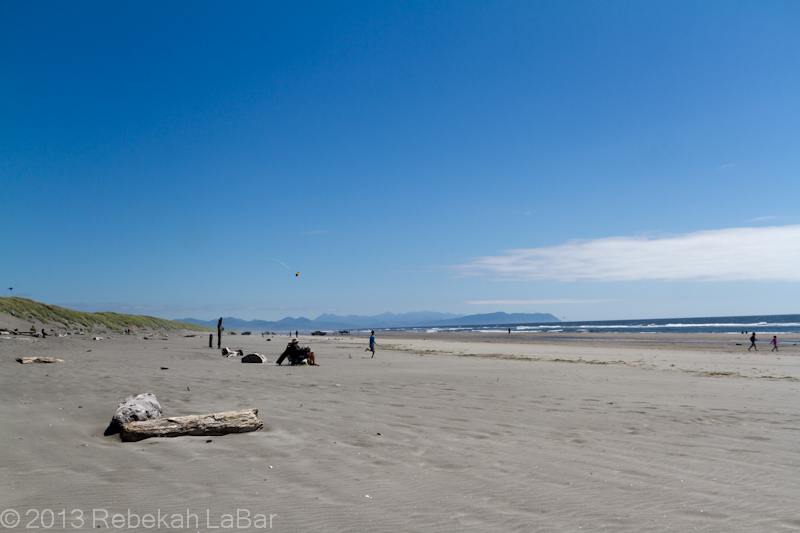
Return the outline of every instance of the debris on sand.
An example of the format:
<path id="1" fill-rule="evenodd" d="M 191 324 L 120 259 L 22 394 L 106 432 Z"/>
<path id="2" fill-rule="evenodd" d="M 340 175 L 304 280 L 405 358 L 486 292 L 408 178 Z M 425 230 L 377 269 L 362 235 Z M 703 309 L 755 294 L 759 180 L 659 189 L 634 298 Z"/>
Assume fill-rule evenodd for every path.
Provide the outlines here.
<path id="1" fill-rule="evenodd" d="M 64 362 L 64 360 L 55 358 L 45 357 L 22 357 L 15 360 L 21 364 L 44 363 L 57 363 Z"/>
<path id="2" fill-rule="evenodd" d="M 244 354 L 243 350 L 231 350 L 227 347 L 222 348 L 222 355 L 226 357 L 232 357 L 243 356 Z"/>

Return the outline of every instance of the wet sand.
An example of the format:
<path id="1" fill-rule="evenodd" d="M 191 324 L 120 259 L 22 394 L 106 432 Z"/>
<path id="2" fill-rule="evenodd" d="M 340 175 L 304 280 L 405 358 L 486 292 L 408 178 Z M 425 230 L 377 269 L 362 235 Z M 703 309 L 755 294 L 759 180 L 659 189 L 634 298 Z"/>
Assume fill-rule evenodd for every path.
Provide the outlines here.
<path id="1" fill-rule="evenodd" d="M 273 531 L 695 531 L 767 531 L 800 529 L 800 412 L 800 346 L 784 343 L 776 355 L 765 344 L 749 354 L 745 336 L 686 336 L 670 339 L 663 335 L 605 338 L 595 333 L 573 339 L 472 334 L 381 334 L 375 359 L 365 352 L 366 338 L 300 337 L 315 349 L 320 368 L 246 364 L 208 348 L 208 335 L 187 338 L 171 332 L 169 337 L 62 338 L 30 339 L 0 335 L 0 510 L 15 509 L 21 516 L 20 530 L 43 509 L 51 509 L 72 530 L 107 528 L 99 519 L 108 511 L 107 530 L 224 531 L 225 515 L 272 515 Z M 103 433 L 118 404 L 129 394 L 154 392 L 168 417 L 257 407 L 266 427 L 260 432 L 227 436 L 166 438 L 127 443 Z M 226 336 L 222 345 L 265 354 L 274 363 L 288 337 Z M 138 515 L 170 516 L 158 527 L 112 528 L 112 515 Z M 64 364 L 20 365 L 14 358 L 37 355 L 65 359 Z"/>

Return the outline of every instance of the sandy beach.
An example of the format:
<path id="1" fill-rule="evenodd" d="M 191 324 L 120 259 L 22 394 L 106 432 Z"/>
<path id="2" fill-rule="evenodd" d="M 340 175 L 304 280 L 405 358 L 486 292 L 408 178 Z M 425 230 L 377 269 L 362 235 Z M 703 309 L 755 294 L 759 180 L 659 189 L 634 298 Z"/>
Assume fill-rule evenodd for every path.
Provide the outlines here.
<path id="1" fill-rule="evenodd" d="M 193 338 L 172 332 L 143 336 L 29 338 L 0 336 L 0 512 L 13 508 L 22 518 L 13 530 L 55 522 L 54 530 L 196 531 L 261 530 L 252 520 L 264 514 L 274 531 L 783 531 L 800 530 L 800 346 L 785 342 L 776 354 L 764 343 L 757 353 L 747 351 L 746 336 L 587 335 L 570 338 L 460 334 L 380 334 L 376 358 L 370 360 L 364 337 L 300 337 L 316 351 L 319 367 L 274 366 L 289 337 L 225 336 L 222 345 L 267 355 L 270 364 L 243 364 L 208 347 L 208 334 Z M 145 392 L 155 393 L 167 417 L 257 408 L 265 426 L 260 432 L 210 437 L 155 438 L 129 444 L 103 434 L 118 404 L 127 396 Z M 58 357 L 64 364 L 20 365 L 14 359 L 23 356 Z M 149 528 L 136 521 L 149 514 L 162 521 Z M 113 514 L 124 516 L 124 528 L 111 525 Z M 15 516 L 6 511 L 4 525 Z"/>

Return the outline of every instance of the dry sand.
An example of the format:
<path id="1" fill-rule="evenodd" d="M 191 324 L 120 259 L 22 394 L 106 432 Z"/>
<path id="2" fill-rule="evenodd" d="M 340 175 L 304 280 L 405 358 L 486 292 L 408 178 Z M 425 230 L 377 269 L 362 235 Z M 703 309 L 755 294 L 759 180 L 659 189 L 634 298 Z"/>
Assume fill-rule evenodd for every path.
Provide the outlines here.
<path id="1" fill-rule="evenodd" d="M 800 529 L 800 346 L 783 344 L 780 353 L 749 353 L 743 336 L 640 336 L 610 340 L 565 339 L 471 334 L 379 335 L 376 359 L 364 353 L 366 338 L 300 338 L 316 350 L 320 368 L 243 364 L 208 347 L 208 336 L 186 338 L 172 332 L 168 339 L 116 336 L 112 339 L 0 337 L 0 510 L 15 509 L 22 517 L 17 529 L 51 522 L 46 509 L 54 511 L 56 530 L 193 531 L 223 531 L 225 515 L 272 515 L 272 531 L 501 531 L 779 531 Z M 117 406 L 127 395 L 154 392 L 168 417 L 257 407 L 266 427 L 261 432 L 217 437 L 186 437 L 122 443 L 118 436 L 102 436 Z M 266 354 L 272 363 L 283 349 L 288 337 L 226 336 L 222 345 Z M 14 358 L 37 355 L 65 359 L 61 364 L 19 365 Z M 158 510 L 166 519 L 160 527 L 128 527 Z M 124 527 L 111 527 L 114 512 L 124 515 Z M 243 519 L 233 530 L 257 531 Z"/>

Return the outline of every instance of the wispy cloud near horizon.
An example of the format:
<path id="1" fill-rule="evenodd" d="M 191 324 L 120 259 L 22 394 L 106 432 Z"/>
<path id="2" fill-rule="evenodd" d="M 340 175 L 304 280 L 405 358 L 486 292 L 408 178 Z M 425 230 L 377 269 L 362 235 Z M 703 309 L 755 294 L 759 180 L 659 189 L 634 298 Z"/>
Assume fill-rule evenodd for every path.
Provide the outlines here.
<path id="1" fill-rule="evenodd" d="M 553 280 L 565 282 L 582 281 L 629 281 L 652 280 L 679 281 L 800 281 L 800 224 L 757 228 L 734 228 L 704 231 L 659 238 L 633 237 L 613 237 L 583 241 L 574 241 L 553 247 L 509 250 L 502 255 L 479 257 L 469 264 L 453 266 L 454 270 L 464 275 L 493 275 L 502 280 L 524 281 Z"/>
<path id="2" fill-rule="evenodd" d="M 482 300 L 466 301 L 465 303 L 469 305 L 524 305 L 547 304 L 578 304 L 599 303 L 617 301 L 617 299 L 540 299 L 538 300 Z"/>

